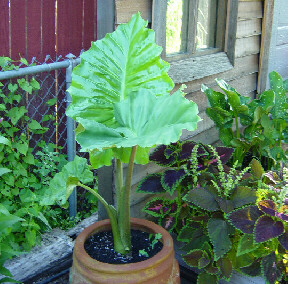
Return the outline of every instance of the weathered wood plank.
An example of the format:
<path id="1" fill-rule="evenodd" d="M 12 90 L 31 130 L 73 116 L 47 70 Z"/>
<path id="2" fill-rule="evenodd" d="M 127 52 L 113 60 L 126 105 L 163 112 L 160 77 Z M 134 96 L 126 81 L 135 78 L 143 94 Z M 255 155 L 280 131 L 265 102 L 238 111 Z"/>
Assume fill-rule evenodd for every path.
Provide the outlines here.
<path id="1" fill-rule="evenodd" d="M 264 2 L 262 1 L 241 1 L 239 2 L 238 11 L 238 20 L 249 19 L 258 18 L 262 18 L 263 16 L 263 8 Z"/>
<path id="2" fill-rule="evenodd" d="M 211 75 L 230 70 L 233 68 L 227 56 L 224 52 L 203 56 L 194 57 L 183 60 L 175 61 L 170 64 L 170 69 L 168 73 L 175 83 L 182 83 L 187 82 L 205 77 Z M 193 69 L 190 67 L 193 66 Z"/>
<path id="3" fill-rule="evenodd" d="M 96 213 L 79 223 L 76 227 L 66 232 L 59 229 L 55 229 L 48 233 L 42 234 L 42 242 L 40 246 L 36 246 L 29 252 L 6 262 L 4 266 L 9 269 L 16 280 L 27 283 L 35 283 L 34 280 L 41 276 L 51 277 L 56 273 L 62 272 L 62 270 L 70 267 L 72 262 L 72 255 L 75 237 L 85 228 L 98 220 L 98 214 Z"/>
<path id="4" fill-rule="evenodd" d="M 235 65 L 233 69 L 226 72 L 221 73 L 205 77 L 205 78 L 200 79 L 185 83 L 187 87 L 184 91 L 187 93 L 191 93 L 196 91 L 200 91 L 202 82 L 203 83 L 209 86 L 211 86 L 216 85 L 215 80 L 217 78 L 226 80 L 230 81 L 248 74 L 254 73 L 258 71 L 258 54 L 254 54 L 254 55 L 247 56 L 239 58 L 236 58 L 235 63 Z M 177 88 L 180 86 L 178 85 L 175 87 Z"/>
<path id="5" fill-rule="evenodd" d="M 250 36 L 252 37 L 248 37 L 239 39 L 236 40 L 235 53 L 235 57 L 241 57 L 253 54 L 257 54 L 260 53 L 261 37 L 259 36 Z"/>
<path id="6" fill-rule="evenodd" d="M 162 54 L 162 58 L 165 57 L 166 53 L 166 19 L 167 3 L 166 1 L 158 0 L 153 0 L 152 13 L 152 29 L 154 29 L 155 33 L 155 38 L 156 44 L 160 45 L 163 49 Z"/>
<path id="7" fill-rule="evenodd" d="M 253 19 L 249 20 L 237 21 L 237 33 L 236 38 L 240 38 L 252 36 L 261 34 L 261 27 L 262 23 L 261 19 Z"/>
<path id="8" fill-rule="evenodd" d="M 122 23 L 126 23 L 130 20 L 131 16 L 139 11 L 141 12 L 141 16 L 146 20 L 148 20 L 151 24 L 152 18 L 152 0 L 143 0 L 139 1 L 131 0 L 116 0 L 115 3 L 116 12 L 115 13 L 115 23 L 118 24 Z"/>

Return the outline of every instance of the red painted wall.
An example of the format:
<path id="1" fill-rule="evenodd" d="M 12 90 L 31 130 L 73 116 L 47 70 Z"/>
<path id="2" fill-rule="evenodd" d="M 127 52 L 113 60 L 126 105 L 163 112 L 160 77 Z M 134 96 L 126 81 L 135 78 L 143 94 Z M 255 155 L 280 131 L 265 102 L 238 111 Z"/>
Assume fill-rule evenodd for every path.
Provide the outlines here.
<path id="1" fill-rule="evenodd" d="M 77 57 L 82 49 L 87 49 L 91 46 L 91 41 L 95 41 L 97 36 L 97 0 L 6 0 L 0 0 L 0 56 L 7 56 L 15 60 L 19 59 L 19 55 L 25 58 L 29 61 L 34 57 L 40 62 L 44 61 L 47 54 L 53 59 L 61 55 L 64 57 L 69 53 L 73 53 Z"/>

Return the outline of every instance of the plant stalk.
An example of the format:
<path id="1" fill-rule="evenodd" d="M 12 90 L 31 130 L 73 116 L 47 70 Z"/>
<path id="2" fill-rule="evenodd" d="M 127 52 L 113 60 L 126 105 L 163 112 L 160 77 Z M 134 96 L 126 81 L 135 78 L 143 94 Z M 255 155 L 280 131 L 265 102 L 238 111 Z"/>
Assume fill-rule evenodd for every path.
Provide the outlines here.
<path id="1" fill-rule="evenodd" d="M 120 252 L 118 253 L 125 254 L 126 252 L 125 247 L 122 242 L 118 226 L 117 219 L 117 214 L 115 208 L 107 203 L 106 200 L 93 189 L 79 182 L 78 181 L 78 186 L 80 186 L 91 193 L 92 194 L 101 202 L 106 210 L 110 220 L 114 242 L 114 247 L 115 251 Z"/>
<path id="2" fill-rule="evenodd" d="M 120 159 L 116 159 L 116 171 L 115 175 L 116 177 L 115 183 L 116 189 L 116 196 L 117 214 L 118 217 L 119 213 L 119 209 L 121 207 L 117 205 L 120 203 L 121 193 L 123 189 L 123 170 L 122 163 Z"/>
<path id="3" fill-rule="evenodd" d="M 119 214 L 118 215 L 118 223 L 120 235 L 122 242 L 125 247 L 125 248 L 128 253 L 131 249 L 131 237 L 130 214 L 130 199 L 131 183 L 133 174 L 134 162 L 136 154 L 137 148 L 137 146 L 133 146 L 132 149 L 129 161 L 126 178 L 124 187 L 122 187 L 121 194 L 121 198 L 119 198 L 119 204 L 117 204 Z"/>

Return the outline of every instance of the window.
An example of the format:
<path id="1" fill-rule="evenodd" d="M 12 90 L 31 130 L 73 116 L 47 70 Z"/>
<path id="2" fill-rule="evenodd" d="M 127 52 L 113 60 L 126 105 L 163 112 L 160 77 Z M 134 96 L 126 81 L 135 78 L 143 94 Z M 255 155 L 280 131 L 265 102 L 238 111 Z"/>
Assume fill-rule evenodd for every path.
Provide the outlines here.
<path id="1" fill-rule="evenodd" d="M 163 51 L 162 55 L 165 60 L 169 61 L 171 66 L 170 75 L 176 83 L 186 82 L 222 72 L 226 71 L 233 68 L 236 31 L 236 25 L 238 6 L 238 0 L 153 0 L 153 11 L 152 26 L 156 33 L 156 42 L 163 47 Z"/>

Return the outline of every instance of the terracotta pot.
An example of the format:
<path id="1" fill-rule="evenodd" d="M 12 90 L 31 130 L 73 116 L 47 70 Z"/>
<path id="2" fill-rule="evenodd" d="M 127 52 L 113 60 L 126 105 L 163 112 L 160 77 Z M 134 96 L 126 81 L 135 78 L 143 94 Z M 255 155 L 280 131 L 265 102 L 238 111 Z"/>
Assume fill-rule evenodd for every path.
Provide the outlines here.
<path id="1" fill-rule="evenodd" d="M 168 284 L 180 284 L 180 275 L 178 263 L 174 256 L 173 240 L 168 232 L 161 227 L 149 221 L 141 219 L 131 218 L 131 228 L 155 234 L 160 232 L 162 236 L 163 247 L 161 251 L 151 258 L 137 263 L 125 264 L 111 264 L 100 262 L 91 258 L 86 252 L 84 248 L 84 243 L 88 237 L 98 232 L 111 230 L 110 220 L 106 220 L 100 221 L 93 224 L 82 231 L 76 239 L 73 255 L 73 265 L 71 271 L 71 284 L 86 284 L 90 283 L 105 284 L 125 284 L 137 283 L 146 284 L 158 284 L 163 283 Z"/>

